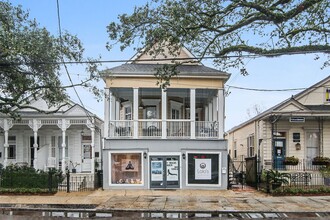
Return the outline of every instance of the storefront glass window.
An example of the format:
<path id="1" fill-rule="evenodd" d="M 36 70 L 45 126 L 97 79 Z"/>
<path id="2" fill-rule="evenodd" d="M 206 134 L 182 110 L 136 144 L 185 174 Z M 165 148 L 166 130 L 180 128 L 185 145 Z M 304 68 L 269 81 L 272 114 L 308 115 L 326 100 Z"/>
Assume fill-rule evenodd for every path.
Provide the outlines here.
<path id="1" fill-rule="evenodd" d="M 111 156 L 111 184 L 142 184 L 142 167 L 141 154 L 139 153 L 112 153 Z"/>
<path id="2" fill-rule="evenodd" d="M 219 154 L 206 154 L 188 153 L 188 184 L 219 184 Z"/>

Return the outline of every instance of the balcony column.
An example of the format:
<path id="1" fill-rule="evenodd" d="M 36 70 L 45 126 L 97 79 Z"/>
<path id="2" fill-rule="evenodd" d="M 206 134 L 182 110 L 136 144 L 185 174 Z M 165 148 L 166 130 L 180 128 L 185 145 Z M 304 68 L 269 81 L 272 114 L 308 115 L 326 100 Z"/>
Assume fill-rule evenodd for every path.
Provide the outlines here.
<path id="1" fill-rule="evenodd" d="M 191 139 L 195 139 L 196 138 L 195 127 L 195 123 L 196 125 L 195 121 L 196 115 L 195 117 L 196 111 L 196 98 L 195 100 L 196 90 L 194 89 L 190 89 L 190 113 L 191 129 Z"/>
<path id="2" fill-rule="evenodd" d="M 218 123 L 219 123 L 218 127 L 219 139 L 223 139 L 224 137 L 224 125 L 225 107 L 224 91 L 223 89 L 219 89 L 218 92 Z"/>
<path id="3" fill-rule="evenodd" d="M 161 115 L 162 119 L 162 139 L 166 139 L 167 135 L 167 94 L 166 90 L 162 89 L 161 93 L 162 95 L 162 117 Z"/>
<path id="4" fill-rule="evenodd" d="M 38 131 L 41 127 L 42 126 L 41 121 L 41 120 L 34 119 L 29 121 L 29 127 L 33 130 L 34 136 L 34 141 L 33 146 L 34 150 L 33 161 L 33 167 L 37 169 L 37 162 L 38 158 L 37 158 L 38 143 L 37 141 Z"/>
<path id="5" fill-rule="evenodd" d="M 213 108 L 212 103 L 211 101 L 208 105 L 208 111 L 209 109 L 208 116 L 208 120 L 209 122 L 213 121 Z"/>
<path id="6" fill-rule="evenodd" d="M 92 150 L 91 155 L 91 173 L 94 174 L 95 172 L 95 166 L 94 168 L 95 162 L 95 120 L 93 117 L 91 122 L 89 119 L 87 122 L 87 127 L 90 129 L 91 133 L 91 152 Z"/>
<path id="7" fill-rule="evenodd" d="M 8 140 L 8 132 L 11 127 L 12 129 L 13 123 L 14 122 L 10 119 L 2 119 L 4 120 L 0 121 L 0 126 L 4 131 L 4 164 L 3 164 L 5 168 L 8 164 L 8 149 L 9 145 Z"/>
<path id="8" fill-rule="evenodd" d="M 205 105 L 204 119 L 204 121 L 209 121 L 209 110 L 208 105 Z"/>
<path id="9" fill-rule="evenodd" d="M 110 89 L 105 89 L 105 93 L 104 108 L 104 133 L 105 137 L 109 137 L 109 129 L 111 117 L 110 118 L 111 100 L 111 94 Z"/>
<path id="10" fill-rule="evenodd" d="M 139 92 L 139 88 L 133 88 L 133 138 L 136 139 L 138 138 L 138 106 L 139 102 L 138 100 L 139 96 L 138 98 Z"/>
<path id="11" fill-rule="evenodd" d="M 218 97 L 216 96 L 214 97 L 213 98 L 212 104 L 213 110 L 212 109 L 213 113 L 213 121 L 218 121 L 218 113 L 217 109 L 218 105 L 217 106 Z"/>

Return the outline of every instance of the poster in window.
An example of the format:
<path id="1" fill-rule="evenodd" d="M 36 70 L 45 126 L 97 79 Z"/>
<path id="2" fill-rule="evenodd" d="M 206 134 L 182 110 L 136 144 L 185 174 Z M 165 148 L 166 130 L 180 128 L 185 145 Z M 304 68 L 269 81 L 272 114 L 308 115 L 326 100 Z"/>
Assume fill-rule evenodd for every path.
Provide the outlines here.
<path id="1" fill-rule="evenodd" d="M 211 172 L 212 174 L 211 165 L 211 159 L 197 159 L 196 157 L 195 162 L 195 179 L 198 180 L 211 180 Z"/>
<path id="2" fill-rule="evenodd" d="M 178 181 L 178 161 L 172 160 L 171 161 L 167 161 L 166 163 L 167 169 L 167 181 Z"/>
<path id="3" fill-rule="evenodd" d="M 124 171 L 139 171 L 139 160 L 135 159 L 121 159 L 121 170 Z"/>
<path id="4" fill-rule="evenodd" d="M 151 161 L 151 180 L 154 181 L 163 181 L 163 161 Z"/>

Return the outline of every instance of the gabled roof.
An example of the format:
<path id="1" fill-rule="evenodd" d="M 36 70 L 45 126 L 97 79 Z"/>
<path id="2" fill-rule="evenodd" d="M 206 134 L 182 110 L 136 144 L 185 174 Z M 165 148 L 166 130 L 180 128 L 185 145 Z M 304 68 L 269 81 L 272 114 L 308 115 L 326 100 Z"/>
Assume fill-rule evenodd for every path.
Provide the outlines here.
<path id="1" fill-rule="evenodd" d="M 164 54 L 159 54 L 155 56 L 149 54 L 143 50 L 135 55 L 132 60 L 122 65 L 107 69 L 102 72 L 103 77 L 110 76 L 118 76 L 126 77 L 133 76 L 137 77 L 154 76 L 156 69 L 164 65 L 174 65 L 173 61 L 178 58 L 181 58 L 188 62 L 180 64 L 177 68 L 180 76 L 193 77 L 204 77 L 221 78 L 226 80 L 229 78 L 230 74 L 216 69 L 204 66 L 201 62 L 197 62 L 193 54 L 188 51 L 183 45 L 179 50 L 179 52 L 177 56 L 169 53 L 167 48 L 164 49 Z"/>
<path id="2" fill-rule="evenodd" d="M 297 100 L 309 94 L 323 85 L 330 82 L 330 76 L 329 76 L 324 79 L 320 81 L 299 93 L 268 109 L 256 116 L 230 129 L 227 133 L 230 133 L 255 121 L 260 120 L 272 114 L 272 113 L 276 114 L 293 113 L 323 113 L 321 112 L 328 113 L 329 113 L 330 116 L 330 105 L 304 105 L 298 101 Z"/>

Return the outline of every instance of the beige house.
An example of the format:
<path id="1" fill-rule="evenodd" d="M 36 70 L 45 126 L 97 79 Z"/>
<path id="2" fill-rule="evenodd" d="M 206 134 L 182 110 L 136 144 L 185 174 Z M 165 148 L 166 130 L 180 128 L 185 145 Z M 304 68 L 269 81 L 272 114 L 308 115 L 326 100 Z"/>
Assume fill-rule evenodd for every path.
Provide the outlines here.
<path id="1" fill-rule="evenodd" d="M 170 85 L 166 90 L 159 87 L 155 77 L 156 69 L 166 64 L 172 64 L 172 56 L 165 51 L 166 56 L 153 57 L 145 53 L 138 54 L 130 62 L 104 71 L 104 80 L 106 84 L 105 115 L 105 137 L 103 153 L 103 185 L 104 189 L 119 188 L 202 188 L 208 188 L 227 189 L 227 144 L 224 138 L 224 84 L 229 77 L 229 74 L 205 66 L 196 61 L 178 66 L 179 74 L 171 79 Z M 181 47 L 178 58 L 193 59 L 193 54 Z"/>
<path id="2" fill-rule="evenodd" d="M 246 157 L 251 157 L 255 155 L 260 156 L 261 162 L 264 169 L 284 169 L 283 161 L 286 156 L 293 156 L 299 158 L 299 165 L 306 170 L 316 168 L 312 164 L 312 159 L 317 156 L 330 156 L 330 77 L 328 77 L 309 88 L 258 115 L 251 119 L 233 128 L 227 132 L 226 139 L 228 140 L 230 157 L 234 160 L 242 160 Z"/>

